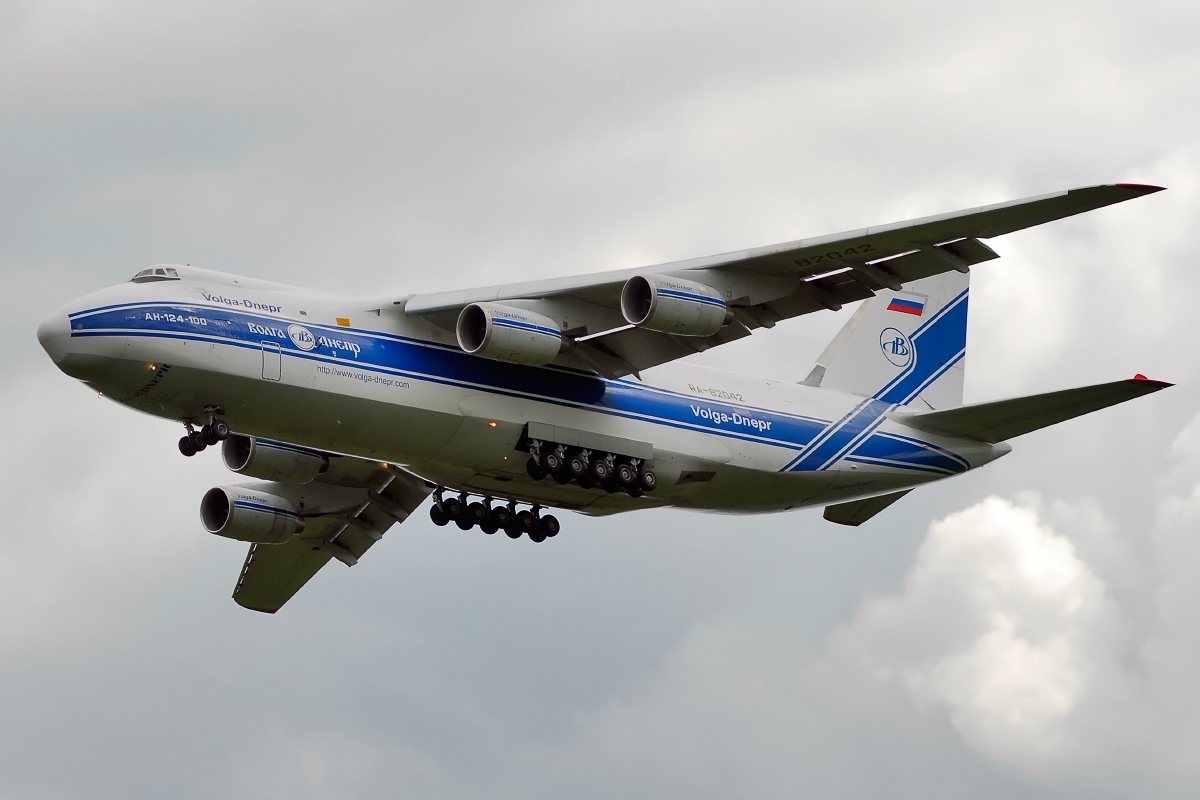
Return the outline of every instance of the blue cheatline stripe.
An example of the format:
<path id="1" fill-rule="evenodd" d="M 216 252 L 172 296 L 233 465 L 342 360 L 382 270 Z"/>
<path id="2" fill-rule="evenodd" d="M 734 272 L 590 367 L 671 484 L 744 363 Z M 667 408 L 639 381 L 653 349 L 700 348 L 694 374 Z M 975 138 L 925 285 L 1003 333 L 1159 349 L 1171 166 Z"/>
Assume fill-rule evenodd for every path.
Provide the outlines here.
<path id="1" fill-rule="evenodd" d="M 290 512 L 286 510 L 263 504 L 255 503 L 243 500 L 235 500 L 233 505 L 238 508 L 245 508 L 251 510 L 297 519 L 300 519 L 299 515 Z"/>
<path id="2" fill-rule="evenodd" d="M 922 472 L 942 476 L 950 476 L 958 473 L 953 471 L 919 465 L 914 463 L 856 456 L 847 456 L 846 461 L 856 463 Z"/>
<path id="3" fill-rule="evenodd" d="M 887 446 L 894 447 L 903 445 L 912 448 L 918 448 L 929 451 L 960 466 L 959 471 L 965 471 L 971 468 L 968 461 L 958 454 L 929 442 L 889 431 L 880 433 L 872 437 L 871 442 L 877 444 L 882 447 Z"/>
<path id="4" fill-rule="evenodd" d="M 552 336 L 557 339 L 561 337 L 561 332 L 556 329 L 549 328 L 531 323 L 505 318 L 493 317 L 491 321 L 494 326 L 512 328 Z"/>
<path id="5" fill-rule="evenodd" d="M 841 435 L 837 426 L 854 418 L 871 399 L 866 400 L 834 426 L 824 420 L 687 395 L 624 380 L 608 381 L 580 370 L 508 364 L 465 354 L 457 346 L 442 345 L 399 335 L 298 322 L 222 307 L 185 304 L 141 304 L 99 308 L 88 314 L 81 312 L 73 317 L 72 336 L 132 336 L 200 341 L 260 350 L 263 327 L 276 329 L 280 335 L 270 334 L 289 357 L 452 386 L 479 389 L 502 395 L 558 404 L 629 419 L 784 448 L 801 449 L 800 460 L 820 441 L 837 438 L 837 447 L 830 443 L 829 455 L 845 452 L 878 428 L 859 423 Z M 311 331 L 318 341 L 309 351 L 299 349 L 285 333 L 290 324 L 301 325 Z M 326 333 L 344 343 L 341 349 L 324 340 Z M 349 341 L 360 348 L 357 355 L 343 347 Z M 203 325 L 187 321 L 187 317 L 203 317 Z M 799 469 L 820 468 L 806 464 Z M 784 470 L 797 467 L 795 461 Z"/>
<path id="6" fill-rule="evenodd" d="M 717 306 L 725 309 L 726 303 L 721 300 L 703 295 L 696 294 L 683 291 L 659 288 L 656 292 L 662 296 Z"/>

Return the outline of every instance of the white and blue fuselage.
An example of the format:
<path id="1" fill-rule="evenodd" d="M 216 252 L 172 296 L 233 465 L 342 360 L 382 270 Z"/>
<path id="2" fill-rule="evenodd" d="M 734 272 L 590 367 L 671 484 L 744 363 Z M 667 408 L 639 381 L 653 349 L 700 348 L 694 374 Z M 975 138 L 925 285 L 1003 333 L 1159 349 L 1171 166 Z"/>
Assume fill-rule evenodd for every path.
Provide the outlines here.
<path id="1" fill-rule="evenodd" d="M 505 363 L 465 353 L 451 331 L 404 313 L 402 304 L 336 296 L 180 266 L 179 279 L 120 284 L 80 299 L 55 313 L 39 328 L 39 339 L 60 368 L 120 404 L 175 421 L 203 421 L 215 407 L 234 432 L 327 452 L 399 464 L 433 483 L 461 491 L 600 514 L 664 505 L 723 512 L 764 512 L 835 503 L 894 492 L 967 471 L 1009 452 L 1009 445 L 938 436 L 906 426 L 890 417 L 960 357 L 927 360 L 869 397 L 684 365 L 658 370 L 653 380 L 607 379 L 579 370 Z M 623 442 L 651 457 L 660 487 L 641 498 L 532 478 L 525 471 L 532 431 L 560 431 L 565 440 Z M 922 329 L 935 332 L 938 323 L 958 325 L 952 303 Z M 965 330 L 966 296 L 959 305 Z"/>

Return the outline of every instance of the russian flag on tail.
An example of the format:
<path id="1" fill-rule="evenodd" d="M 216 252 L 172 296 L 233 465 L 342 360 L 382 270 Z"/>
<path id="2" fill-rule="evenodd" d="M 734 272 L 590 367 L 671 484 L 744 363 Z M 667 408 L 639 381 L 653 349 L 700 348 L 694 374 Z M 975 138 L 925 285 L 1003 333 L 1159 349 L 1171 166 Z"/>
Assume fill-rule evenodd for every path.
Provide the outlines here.
<path id="1" fill-rule="evenodd" d="M 923 315 L 926 299 L 924 295 L 909 294 L 894 296 L 889 303 L 886 310 L 914 315 L 919 317 Z"/>

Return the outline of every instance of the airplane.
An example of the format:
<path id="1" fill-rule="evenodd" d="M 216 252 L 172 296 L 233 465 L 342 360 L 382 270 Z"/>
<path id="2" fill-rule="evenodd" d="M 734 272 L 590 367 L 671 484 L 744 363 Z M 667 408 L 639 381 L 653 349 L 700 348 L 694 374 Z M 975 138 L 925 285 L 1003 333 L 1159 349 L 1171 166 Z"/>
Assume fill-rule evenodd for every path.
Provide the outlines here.
<path id="1" fill-rule="evenodd" d="M 743 515 L 823 506 L 826 521 L 861 525 L 918 486 L 976 469 L 1010 452 L 1009 439 L 1171 386 L 1139 375 L 1129 380 L 963 406 L 970 269 L 1000 256 L 984 240 L 1162 190 L 1154 185 L 1118 184 L 1085 187 L 942 215 L 657 266 L 401 297 L 347 297 L 182 265 L 158 265 L 58 309 L 38 327 L 38 340 L 60 370 L 119 404 L 184 425 L 178 448 L 187 457 L 218 444 L 226 467 L 256 481 L 212 488 L 201 499 L 200 522 L 209 533 L 250 543 L 232 598 L 244 608 L 274 614 L 332 558 L 352 567 L 393 525 L 403 522 L 432 496 L 432 522 L 543 542 L 559 534 L 560 522 L 547 508 L 599 516 L 664 506 Z M 863 301 L 799 384 L 736 374 L 678 361 L 801 315 L 835 310 Z"/>

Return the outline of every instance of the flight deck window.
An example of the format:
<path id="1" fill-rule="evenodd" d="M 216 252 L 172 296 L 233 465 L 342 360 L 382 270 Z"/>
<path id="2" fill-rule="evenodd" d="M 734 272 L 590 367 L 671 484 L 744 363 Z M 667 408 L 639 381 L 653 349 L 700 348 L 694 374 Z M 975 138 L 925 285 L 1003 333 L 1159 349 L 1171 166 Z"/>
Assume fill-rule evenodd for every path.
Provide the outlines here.
<path id="1" fill-rule="evenodd" d="M 176 269 L 168 267 L 157 267 L 155 268 L 148 268 L 140 271 L 134 275 L 130 282 L 139 283 L 172 280 L 179 280 L 180 278 Z"/>

